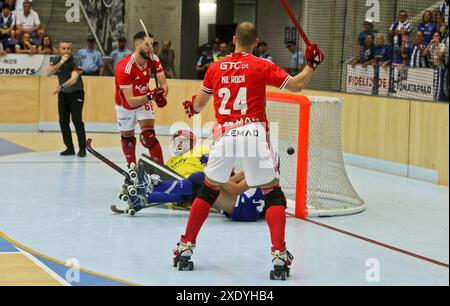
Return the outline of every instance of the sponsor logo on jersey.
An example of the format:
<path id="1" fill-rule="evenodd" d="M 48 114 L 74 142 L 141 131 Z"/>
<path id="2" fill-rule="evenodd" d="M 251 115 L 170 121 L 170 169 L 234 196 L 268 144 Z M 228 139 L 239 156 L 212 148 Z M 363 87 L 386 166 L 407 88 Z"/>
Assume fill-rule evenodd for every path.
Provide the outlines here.
<path id="1" fill-rule="evenodd" d="M 257 130 L 238 130 L 235 129 L 227 131 L 224 135 L 226 136 L 237 137 L 259 137 L 259 131 Z"/>
<path id="2" fill-rule="evenodd" d="M 148 90 L 148 86 L 146 85 L 136 85 L 136 87 L 135 87 L 138 92 L 139 90 L 139 93 L 144 94 L 146 94 Z"/>
<path id="3" fill-rule="evenodd" d="M 220 65 L 220 69 L 223 70 L 240 70 L 249 69 L 249 64 L 244 64 L 241 62 L 222 62 Z"/>

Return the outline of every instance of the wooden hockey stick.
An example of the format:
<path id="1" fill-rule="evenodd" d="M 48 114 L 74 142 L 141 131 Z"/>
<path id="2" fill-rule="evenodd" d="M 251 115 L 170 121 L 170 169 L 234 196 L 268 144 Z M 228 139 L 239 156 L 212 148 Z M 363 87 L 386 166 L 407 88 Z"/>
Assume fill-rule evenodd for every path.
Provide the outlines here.
<path id="1" fill-rule="evenodd" d="M 152 63 L 154 74 L 153 72 L 154 76 L 157 89 L 158 88 L 160 88 L 159 83 L 157 78 L 156 65 L 154 61 L 153 54 L 153 47 L 150 53 L 150 59 Z M 147 37 L 150 38 L 149 33 L 145 25 L 145 24 L 141 18 L 140 21 L 140 22 L 143 29 Z"/>

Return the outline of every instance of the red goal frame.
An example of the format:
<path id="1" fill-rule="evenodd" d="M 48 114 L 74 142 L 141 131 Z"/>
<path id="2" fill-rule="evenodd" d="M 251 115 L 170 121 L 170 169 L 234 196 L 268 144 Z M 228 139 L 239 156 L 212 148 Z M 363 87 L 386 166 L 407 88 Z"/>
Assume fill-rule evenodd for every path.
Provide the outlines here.
<path id="1" fill-rule="evenodd" d="M 310 100 L 305 96 L 285 93 L 273 92 L 267 92 L 266 97 L 268 101 L 295 104 L 299 105 L 299 120 L 298 133 L 299 139 L 297 147 L 298 156 L 297 165 L 296 193 L 295 216 L 297 218 L 304 218 L 308 216 L 307 203 L 307 185 L 308 163 L 309 126 L 310 118 Z"/>

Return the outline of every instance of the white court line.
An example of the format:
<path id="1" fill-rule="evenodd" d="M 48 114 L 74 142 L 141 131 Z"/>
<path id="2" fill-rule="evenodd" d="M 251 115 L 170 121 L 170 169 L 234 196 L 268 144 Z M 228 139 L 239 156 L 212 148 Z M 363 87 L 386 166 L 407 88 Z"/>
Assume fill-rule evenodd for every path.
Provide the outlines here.
<path id="1" fill-rule="evenodd" d="M 19 248 L 17 248 L 19 251 L 34 263 L 40 268 L 52 277 L 62 285 L 65 286 L 73 286 L 57 274 L 52 270 L 45 265 L 31 254 Z"/>
<path id="2" fill-rule="evenodd" d="M 17 252 L 0 252 L 0 256 L 3 255 L 19 254 L 20 254 L 20 251 L 15 251 Z"/>

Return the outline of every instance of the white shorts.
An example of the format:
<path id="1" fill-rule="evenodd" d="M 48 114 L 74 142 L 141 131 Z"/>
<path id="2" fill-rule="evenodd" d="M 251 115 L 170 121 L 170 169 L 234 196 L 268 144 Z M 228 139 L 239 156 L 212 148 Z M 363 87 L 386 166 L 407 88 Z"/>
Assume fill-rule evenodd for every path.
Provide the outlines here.
<path id="1" fill-rule="evenodd" d="M 276 179 L 279 179 L 279 160 L 278 155 L 272 148 L 268 134 L 264 125 L 260 123 L 252 123 L 231 130 L 225 133 L 212 147 L 208 163 L 205 172 L 206 176 L 215 182 L 223 184 L 228 182 L 232 171 L 236 164 L 239 164 L 244 172 L 247 183 L 250 187 L 257 187 L 271 183 Z"/>
<path id="2" fill-rule="evenodd" d="M 118 123 L 118 127 L 121 132 L 132 131 L 135 129 L 136 122 L 138 121 L 155 119 L 155 114 L 151 103 L 148 103 L 135 110 L 130 110 L 126 109 L 122 106 L 116 105 L 116 112 Z"/>

